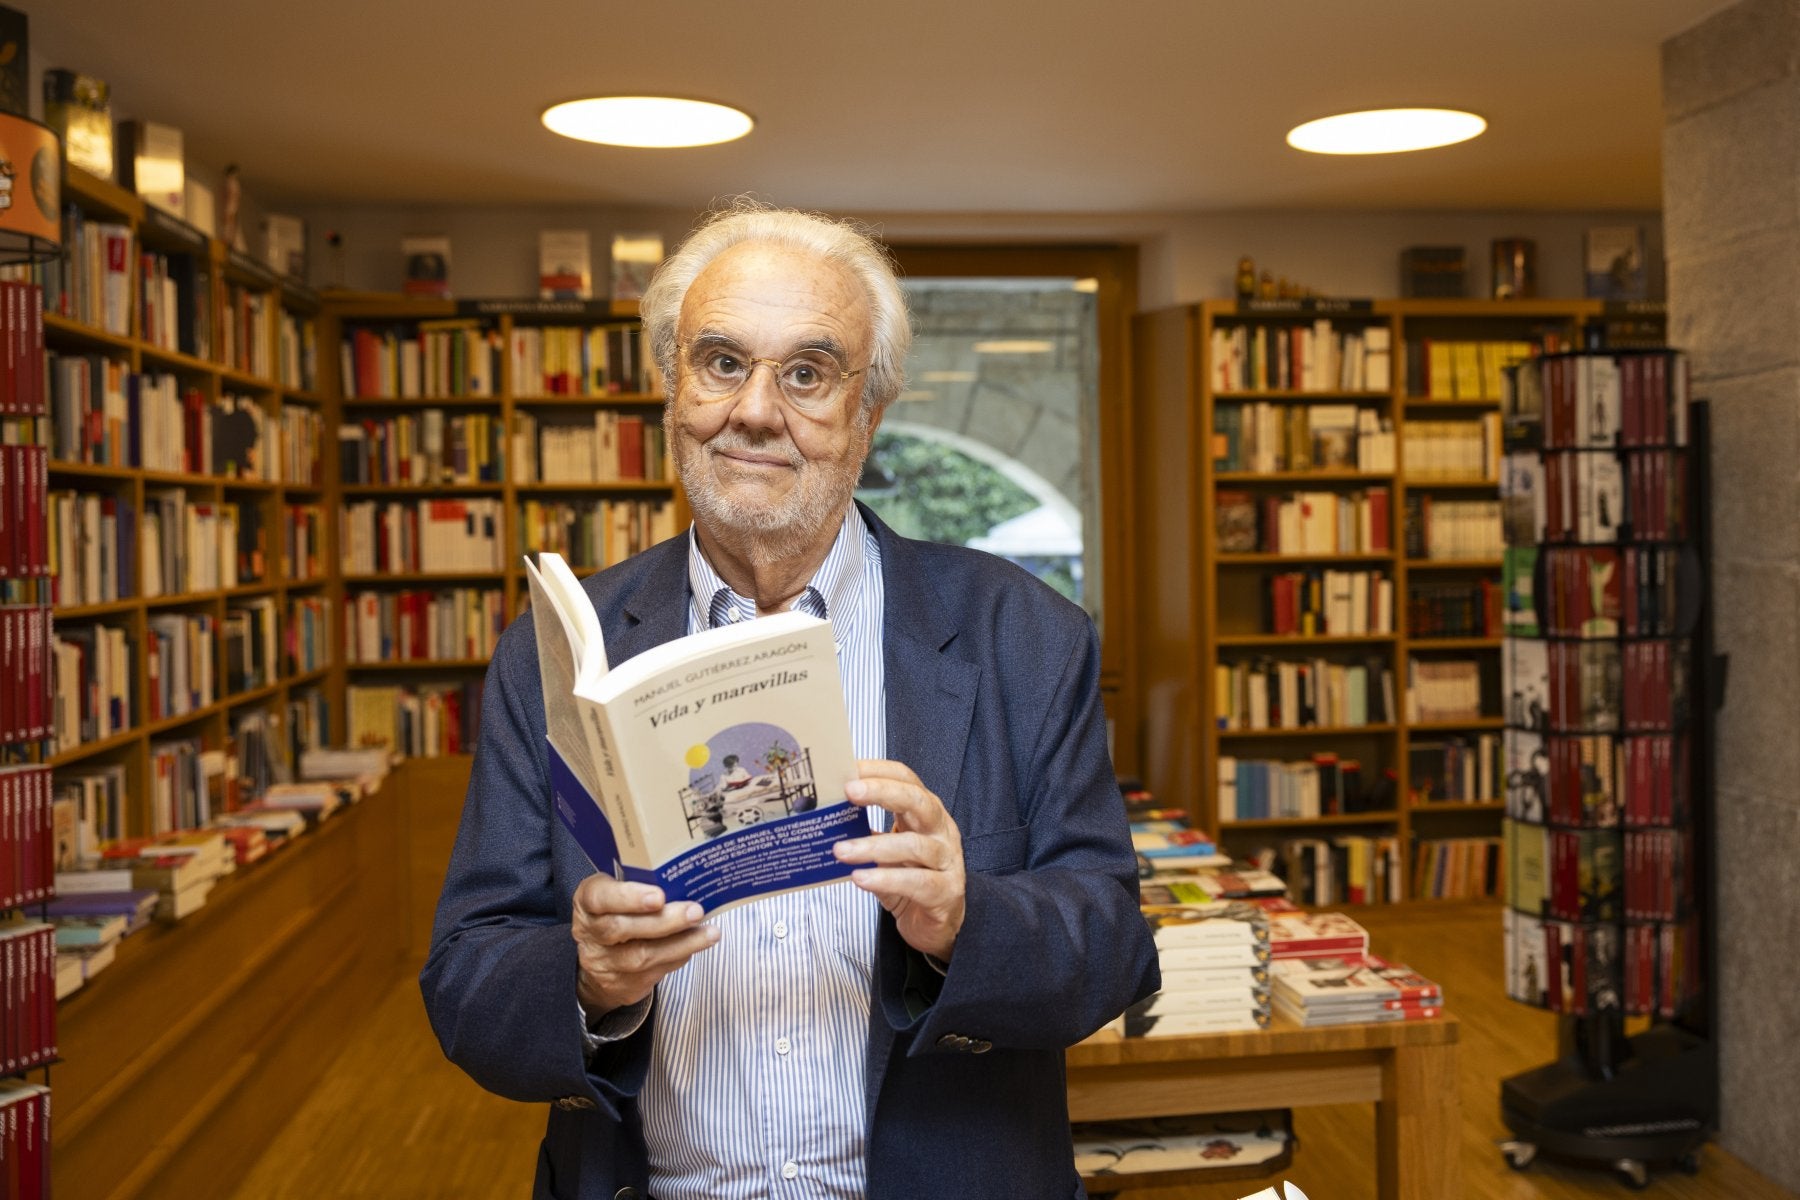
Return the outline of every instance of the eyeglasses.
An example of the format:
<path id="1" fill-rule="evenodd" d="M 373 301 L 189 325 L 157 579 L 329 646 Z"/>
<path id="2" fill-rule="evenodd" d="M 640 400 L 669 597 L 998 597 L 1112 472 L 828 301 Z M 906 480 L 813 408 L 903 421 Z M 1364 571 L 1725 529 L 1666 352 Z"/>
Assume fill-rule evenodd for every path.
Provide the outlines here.
<path id="1" fill-rule="evenodd" d="M 817 348 L 800 351 L 784 360 L 754 357 L 729 343 L 706 341 L 681 346 L 681 357 L 697 399 L 707 403 L 729 400 L 746 387 L 758 364 L 770 365 L 780 392 L 797 409 L 812 412 L 830 408 L 840 399 L 849 380 L 869 369 L 848 370 L 833 354 Z"/>

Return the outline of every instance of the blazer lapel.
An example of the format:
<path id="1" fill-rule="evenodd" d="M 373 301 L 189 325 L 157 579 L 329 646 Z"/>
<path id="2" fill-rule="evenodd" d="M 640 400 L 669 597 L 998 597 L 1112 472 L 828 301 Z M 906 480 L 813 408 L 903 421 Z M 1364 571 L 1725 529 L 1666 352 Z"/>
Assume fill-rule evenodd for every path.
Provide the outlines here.
<path id="1" fill-rule="evenodd" d="M 958 790 L 979 681 L 978 667 L 944 651 L 959 633 L 916 550 L 864 508 L 864 517 L 876 531 L 881 550 L 885 600 L 884 648 L 888 757 L 912 767 L 962 827 L 968 828 Z"/>
<path id="2" fill-rule="evenodd" d="M 654 557 L 635 582 L 622 592 L 618 602 L 619 620 L 606 630 L 609 665 L 617 665 L 648 649 L 682 636 L 687 632 L 688 590 L 687 564 L 689 539 L 684 535 L 669 540 L 645 553 Z"/>

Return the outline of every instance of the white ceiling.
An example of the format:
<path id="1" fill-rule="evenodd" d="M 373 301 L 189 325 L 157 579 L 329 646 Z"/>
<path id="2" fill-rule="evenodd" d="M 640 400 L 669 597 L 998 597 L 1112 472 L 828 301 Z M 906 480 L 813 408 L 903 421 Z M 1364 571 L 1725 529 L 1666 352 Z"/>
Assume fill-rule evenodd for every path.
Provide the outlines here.
<path id="1" fill-rule="evenodd" d="M 64 66 L 95 73 L 113 84 L 115 117 L 149 117 L 184 129 L 190 158 L 240 164 L 247 186 L 276 203 L 587 204 L 702 207 L 715 197 L 749 190 L 781 203 L 862 212 L 1116 213 L 1262 209 L 1653 209 L 1661 206 L 1659 44 L 1725 6 L 1728 0 L 901 0 L 665 0 L 630 5 L 581 0 L 12 0 L 32 17 L 34 68 Z M 721 100 L 747 108 L 760 122 L 748 139 L 727 146 L 665 152 L 592 147 L 551 136 L 536 120 L 545 104 L 580 94 L 662 92 Z M 1373 159 L 1317 158 L 1284 146 L 1289 126 L 1334 111 L 1398 104 L 1446 104 L 1486 114 L 1491 131 L 1463 147 Z"/>

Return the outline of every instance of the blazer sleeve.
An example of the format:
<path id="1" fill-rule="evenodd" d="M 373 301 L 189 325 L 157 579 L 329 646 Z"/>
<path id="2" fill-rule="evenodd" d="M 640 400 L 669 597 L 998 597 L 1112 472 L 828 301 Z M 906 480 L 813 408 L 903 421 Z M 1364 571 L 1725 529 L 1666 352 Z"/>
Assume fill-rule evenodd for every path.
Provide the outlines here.
<path id="1" fill-rule="evenodd" d="M 551 807 L 544 743 L 545 727 L 533 632 L 527 615 L 504 632 L 487 672 L 474 765 L 457 836 L 437 909 L 429 956 L 419 978 L 428 1016 L 445 1054 L 486 1089 L 511 1099 L 532 1103 L 582 1095 L 616 1118 L 619 1099 L 639 1091 L 649 1062 L 649 1020 L 632 1037 L 603 1046 L 587 1061 L 577 996 L 578 957 L 570 930 L 573 882 L 557 878 L 555 843 L 559 831 Z"/>
<path id="2" fill-rule="evenodd" d="M 1153 941 L 1139 910 L 1135 856 L 1105 738 L 1097 643 L 1084 614 L 1060 664 L 1043 653 L 1053 627 L 1038 626 L 999 653 L 1028 666 L 1025 675 L 1056 680 L 1047 693 L 1041 684 L 1011 697 L 1014 716 L 1006 724 L 1011 738 L 971 738 L 970 754 L 1023 754 L 1023 767 L 1012 770 L 1019 795 L 977 797 L 1024 818 L 973 837 L 965 830 L 966 910 L 953 955 L 932 1002 L 921 1014 L 916 999 L 921 974 L 888 919 L 884 919 L 881 1001 L 890 1024 L 913 1033 L 910 1054 L 945 1052 L 967 1042 L 938 1047 L 939 1038 L 952 1034 L 1012 1049 L 1061 1049 L 1089 1035 L 1160 984 Z"/>

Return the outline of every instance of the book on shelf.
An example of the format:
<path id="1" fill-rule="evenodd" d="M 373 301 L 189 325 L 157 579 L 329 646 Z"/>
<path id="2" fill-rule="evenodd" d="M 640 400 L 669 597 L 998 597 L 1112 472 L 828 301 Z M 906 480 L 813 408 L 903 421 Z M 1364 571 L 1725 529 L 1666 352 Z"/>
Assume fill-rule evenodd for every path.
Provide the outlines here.
<path id="1" fill-rule="evenodd" d="M 835 841 L 868 834 L 867 814 L 844 799 L 843 788 L 856 772 L 829 623 L 794 611 L 688 635 L 609 668 L 597 612 L 559 556 L 545 555 L 526 565 L 541 669 L 555 809 L 595 866 L 614 877 L 658 884 L 670 900 L 691 899 L 709 910 L 768 894 L 839 880 L 853 869 L 832 854 Z"/>
<path id="2" fill-rule="evenodd" d="M 611 246 L 610 267 L 611 298 L 616 301 L 638 300 L 642 297 L 664 253 L 661 234 L 653 232 L 623 232 L 614 235 Z"/>
<path id="3" fill-rule="evenodd" d="M 549 300 L 589 299 L 592 295 L 592 282 L 590 236 L 588 230 L 545 230 L 539 232 L 539 261 L 538 274 L 539 298 Z"/>
<path id="4" fill-rule="evenodd" d="M 1616 301 L 1641 301 L 1647 299 L 1648 293 L 1644 227 L 1635 225 L 1623 226 L 1599 226 L 1587 228 L 1584 237 L 1584 295 L 1593 298 Z"/>
<path id="5" fill-rule="evenodd" d="M 114 174 L 113 134 L 109 85 L 102 79 L 65 69 L 48 69 L 43 74 L 44 121 L 62 139 L 66 163 L 110 183 Z"/>
<path id="6" fill-rule="evenodd" d="M 435 235 L 431 236 L 409 236 L 402 239 L 400 249 L 403 262 L 403 277 L 402 290 L 407 296 L 442 299 L 450 296 L 450 273 L 451 245 L 449 236 Z"/>
<path id="7" fill-rule="evenodd" d="M 185 219 L 185 172 L 182 130 L 169 125 L 147 120 L 130 120 L 117 125 L 119 137 L 118 159 L 122 170 L 121 184 L 153 206 L 179 219 Z"/>

